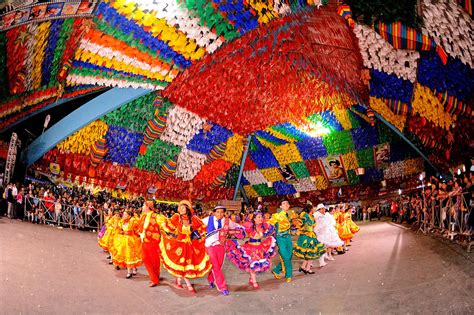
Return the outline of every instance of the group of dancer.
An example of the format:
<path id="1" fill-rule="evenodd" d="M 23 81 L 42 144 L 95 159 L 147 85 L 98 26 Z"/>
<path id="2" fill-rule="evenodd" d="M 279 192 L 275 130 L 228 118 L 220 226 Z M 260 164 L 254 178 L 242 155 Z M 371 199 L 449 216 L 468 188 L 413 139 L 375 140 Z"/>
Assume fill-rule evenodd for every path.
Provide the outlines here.
<path id="1" fill-rule="evenodd" d="M 127 210 L 120 217 L 120 212 L 116 210 L 107 214 L 104 227 L 99 233 L 98 242 L 101 248 L 108 252 L 110 261 L 117 269 L 127 268 L 126 279 L 136 275 L 138 266 L 144 263 L 150 278 L 150 287 L 158 286 L 160 279 L 161 264 L 175 279 L 175 286 L 183 288 L 183 278 L 188 292 L 197 293 L 190 280 L 206 276 L 210 287 L 215 288 L 225 296 L 230 295 L 222 268 L 225 257 L 241 270 L 249 273 L 249 285 L 258 290 L 257 274 L 269 271 L 272 266 L 272 260 L 278 251 L 281 260 L 271 271 L 276 279 L 286 278 L 286 282 L 291 282 L 293 274 L 292 257 L 294 255 L 303 260 L 298 272 L 313 274 L 312 266 L 313 260 L 318 260 L 320 268 L 326 265 L 325 259 L 334 260 L 332 253 L 342 254 L 347 251 L 353 236 L 360 228 L 351 220 L 351 208 L 346 208 L 342 205 L 328 209 L 321 203 L 316 207 L 308 206 L 298 215 L 290 209 L 290 203 L 286 200 L 281 202 L 279 211 L 266 220 L 262 211 L 258 208 L 249 221 L 238 224 L 225 216 L 226 209 L 222 206 L 215 207 L 211 215 L 203 219 L 195 215 L 192 205 L 188 200 L 179 202 L 177 212 L 169 218 L 156 212 L 151 201 L 144 202 L 140 216 Z M 291 231 L 296 226 L 298 236 L 296 244 L 293 246 Z"/>

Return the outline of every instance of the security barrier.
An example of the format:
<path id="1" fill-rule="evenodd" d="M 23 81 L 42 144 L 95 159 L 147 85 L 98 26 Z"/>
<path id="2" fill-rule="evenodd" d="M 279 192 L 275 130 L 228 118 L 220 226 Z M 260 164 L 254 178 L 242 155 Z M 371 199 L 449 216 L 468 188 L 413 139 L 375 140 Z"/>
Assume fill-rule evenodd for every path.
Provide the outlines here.
<path id="1" fill-rule="evenodd" d="M 85 206 L 70 205 L 62 203 L 61 206 L 61 211 L 57 213 L 55 211 L 55 201 L 38 198 L 33 198 L 26 196 L 24 204 L 24 212 L 25 218 L 36 223 L 41 223 L 60 226 L 64 227 L 97 230 L 102 226 L 104 215 L 102 209 L 96 209 L 91 207 Z"/>

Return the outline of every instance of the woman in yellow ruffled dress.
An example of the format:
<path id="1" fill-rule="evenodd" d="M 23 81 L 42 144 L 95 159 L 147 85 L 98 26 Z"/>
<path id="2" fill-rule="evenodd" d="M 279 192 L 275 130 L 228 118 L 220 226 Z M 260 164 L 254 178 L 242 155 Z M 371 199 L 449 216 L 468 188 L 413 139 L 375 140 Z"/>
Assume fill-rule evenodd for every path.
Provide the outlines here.
<path id="1" fill-rule="evenodd" d="M 123 214 L 121 224 L 120 223 L 121 230 L 115 237 L 112 253 L 112 260 L 114 265 L 120 267 L 127 268 L 127 274 L 126 278 L 130 278 L 137 273 L 136 267 L 140 266 L 142 263 L 142 256 L 141 241 L 138 232 L 138 220 L 133 215 L 132 211 L 126 210 Z"/>
<path id="2" fill-rule="evenodd" d="M 112 215 L 108 214 L 105 219 L 105 224 L 106 230 L 103 236 L 98 239 L 98 243 L 101 248 L 105 251 L 109 253 L 107 259 L 109 259 L 109 263 L 112 264 L 111 254 L 113 246 L 116 233 L 120 231 L 120 225 L 119 227 L 120 219 L 120 213 L 118 210 L 114 210 Z"/>

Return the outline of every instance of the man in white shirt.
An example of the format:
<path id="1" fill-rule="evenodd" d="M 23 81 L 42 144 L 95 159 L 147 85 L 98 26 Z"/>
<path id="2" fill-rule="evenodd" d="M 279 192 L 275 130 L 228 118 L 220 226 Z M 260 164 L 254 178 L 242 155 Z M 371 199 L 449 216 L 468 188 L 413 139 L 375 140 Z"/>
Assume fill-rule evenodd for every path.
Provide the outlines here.
<path id="1" fill-rule="evenodd" d="M 212 269 L 208 277 L 208 281 L 211 288 L 217 287 L 218 290 L 225 296 L 229 295 L 227 286 L 222 269 L 225 256 L 225 240 L 228 235 L 235 235 L 240 232 L 242 238 L 245 233 L 243 228 L 229 219 L 224 217 L 226 208 L 222 206 L 216 206 L 214 209 L 214 215 L 204 218 L 203 221 L 207 226 L 207 231 L 205 243 L 206 250 L 211 260 L 212 265 Z"/>

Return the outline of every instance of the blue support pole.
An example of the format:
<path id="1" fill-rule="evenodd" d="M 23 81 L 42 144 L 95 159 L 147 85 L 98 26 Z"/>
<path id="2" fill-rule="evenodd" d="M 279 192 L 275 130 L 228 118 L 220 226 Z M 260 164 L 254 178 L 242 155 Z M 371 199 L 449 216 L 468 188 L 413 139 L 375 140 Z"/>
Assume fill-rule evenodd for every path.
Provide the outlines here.
<path id="1" fill-rule="evenodd" d="M 151 90 L 144 89 L 122 88 L 113 88 L 83 105 L 68 115 L 51 127 L 41 136 L 29 145 L 22 155 L 22 160 L 28 166 L 32 164 L 40 158 L 62 140 L 88 124 L 98 119 L 108 113 L 134 100 L 151 92 Z"/>
<path id="2" fill-rule="evenodd" d="M 246 159 L 250 145 L 251 137 L 251 135 L 249 135 L 247 141 L 246 147 L 242 157 L 238 179 L 235 188 L 234 193 L 233 200 L 236 200 L 237 198 L 238 193 L 239 189 L 241 186 L 241 181 L 245 164 Z"/>
<path id="3" fill-rule="evenodd" d="M 399 136 L 409 145 L 430 165 L 438 174 L 438 170 L 432 163 L 424 153 L 414 144 L 401 132 L 394 126 L 384 119 L 382 116 L 375 112 L 375 116 L 393 131 Z"/>

